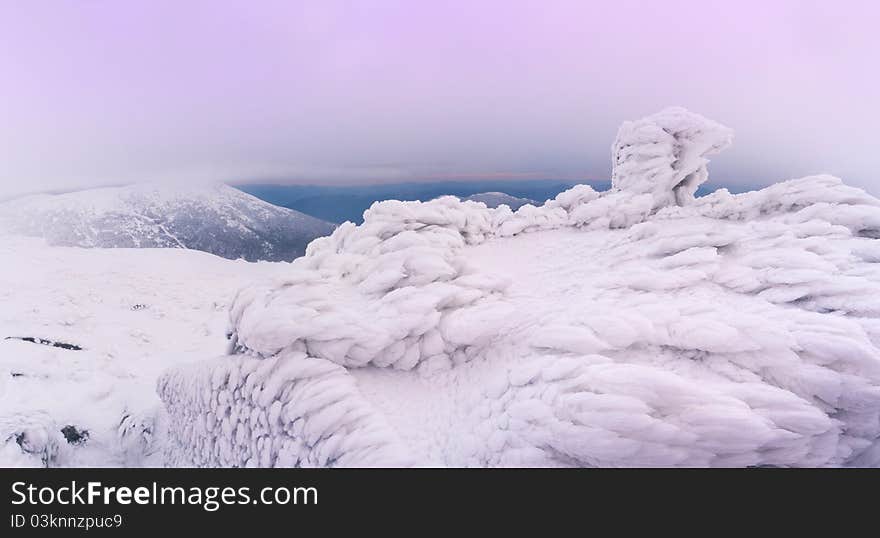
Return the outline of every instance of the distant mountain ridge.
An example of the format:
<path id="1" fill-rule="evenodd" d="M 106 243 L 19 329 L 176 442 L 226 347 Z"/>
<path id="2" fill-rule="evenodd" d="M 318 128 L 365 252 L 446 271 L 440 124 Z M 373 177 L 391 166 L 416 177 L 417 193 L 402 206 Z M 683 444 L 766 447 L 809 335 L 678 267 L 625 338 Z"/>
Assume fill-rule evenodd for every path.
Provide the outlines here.
<path id="1" fill-rule="evenodd" d="M 579 183 L 575 181 L 561 180 L 493 180 L 489 181 L 459 181 L 423 182 L 346 186 L 255 184 L 236 184 L 237 188 L 276 205 L 289 208 L 335 223 L 349 221 L 360 224 L 363 220 L 363 212 L 375 202 L 391 199 L 406 201 L 428 201 L 444 195 L 451 195 L 463 198 L 489 192 L 500 192 L 516 198 L 523 198 L 540 204 Z M 600 190 L 606 190 L 611 183 L 599 182 L 590 184 Z"/>
<path id="2" fill-rule="evenodd" d="M 522 199 L 537 206 L 580 183 L 588 184 L 597 191 L 605 191 L 611 187 L 610 181 L 578 181 L 546 179 L 542 180 L 439 181 L 346 186 L 266 184 L 234 184 L 237 188 L 270 203 L 295 210 L 330 222 L 339 223 L 350 221 L 358 224 L 363 222 L 363 212 L 375 202 L 391 199 L 406 201 L 427 201 L 446 195 L 452 195 L 464 199 L 494 193 L 500 193 L 516 199 Z M 700 186 L 697 196 L 705 195 L 724 185 L 705 185 Z M 734 193 L 748 191 L 750 187 L 730 186 L 729 190 Z"/>
<path id="3" fill-rule="evenodd" d="M 490 208 L 496 208 L 502 205 L 507 205 L 510 209 L 515 211 L 520 207 L 527 204 L 540 205 L 533 200 L 519 197 L 515 197 L 503 192 L 487 192 L 475 194 L 462 199 L 465 201 L 474 201 L 483 203 Z"/>
<path id="4" fill-rule="evenodd" d="M 290 261 L 303 254 L 308 243 L 315 238 L 331 233 L 335 225 L 293 210 L 276 206 L 234 188 L 224 185 L 182 187 L 162 185 L 142 184 L 129 186 L 93 189 L 54 195 L 35 195 L 0 203 L 0 222 L 10 231 L 25 235 L 43 237 L 50 245 L 104 248 L 184 248 L 204 251 L 226 258 L 253 261 Z"/>

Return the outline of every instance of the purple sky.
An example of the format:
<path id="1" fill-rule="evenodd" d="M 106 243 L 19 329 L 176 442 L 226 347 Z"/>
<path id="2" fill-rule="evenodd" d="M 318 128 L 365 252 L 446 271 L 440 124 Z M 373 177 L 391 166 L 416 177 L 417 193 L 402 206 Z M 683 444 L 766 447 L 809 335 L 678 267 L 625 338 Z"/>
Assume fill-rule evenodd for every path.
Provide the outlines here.
<path id="1" fill-rule="evenodd" d="M 675 103 L 732 126 L 738 134 L 734 146 L 713 161 L 713 182 L 759 184 L 826 171 L 880 195 L 880 8 L 876 2 L 751 1 L 515 1 L 233 1 L 0 0 L 0 194 L 142 180 L 290 180 L 302 182 L 390 181 L 454 177 L 608 178 L 611 145 L 618 124 Z"/>

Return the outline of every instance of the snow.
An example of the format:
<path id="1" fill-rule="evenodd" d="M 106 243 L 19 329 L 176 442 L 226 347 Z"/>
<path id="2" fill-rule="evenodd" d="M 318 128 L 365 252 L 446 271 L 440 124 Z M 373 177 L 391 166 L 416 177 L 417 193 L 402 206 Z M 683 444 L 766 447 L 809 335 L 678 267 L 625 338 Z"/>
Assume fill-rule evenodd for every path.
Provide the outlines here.
<path id="1" fill-rule="evenodd" d="M 637 121 L 625 121 L 620 128 L 612 149 L 612 187 L 634 193 L 650 193 L 654 200 L 654 208 L 673 203 L 683 205 L 691 201 L 698 187 L 708 179 L 707 157 L 720 152 L 732 143 L 733 131 L 725 126 L 679 107 L 670 107 L 658 113 Z"/>
<path id="2" fill-rule="evenodd" d="M 582 184 L 537 207 L 528 203 L 517 210 L 447 197 L 427 202 L 380 201 L 367 210 L 363 225 L 347 223 L 309 245 L 305 256 L 289 264 L 246 264 L 185 251 L 121 250 L 116 258 L 95 257 L 106 252 L 36 247 L 4 241 L 4 259 L 21 259 L 3 302 L 4 326 L 14 333 L 83 345 L 79 352 L 19 341 L 2 341 L 4 369 L 31 367 L 27 377 L 3 376 L 0 433 L 2 461 L 74 465 L 93 462 L 99 452 L 108 464 L 236 466 L 880 466 L 880 201 L 829 176 L 806 177 L 735 196 L 724 190 L 694 199 L 695 189 L 708 177 L 707 158 L 731 143 L 730 129 L 675 107 L 622 127 L 614 144 L 613 189 L 600 193 Z M 58 438 L 65 423 L 96 433 L 76 447 Z M 137 441 L 120 441 L 112 422 L 124 416 Z M 49 390 L 60 395 L 57 400 L 31 396 Z M 104 348 L 114 342 L 122 349 L 111 356 Z M 155 304 L 167 317 L 151 320 Z M 38 305 L 23 317 L 21 305 Z M 22 263 L 41 268 L 30 275 Z"/>
<path id="3" fill-rule="evenodd" d="M 0 466 L 163 466 L 163 407 L 155 391 L 156 379 L 165 368 L 224 353 L 227 303 L 241 285 L 281 272 L 287 264 L 255 263 L 227 260 L 197 251 L 170 249 L 88 249 L 47 246 L 42 240 L 12 236 L 0 236 L 0 369 Z M 69 425 L 89 432 L 87 441 L 72 446 L 60 431 Z M 76 345 L 83 349 L 75 350 L 6 338 L 31 337 Z"/>
<path id="4" fill-rule="evenodd" d="M 339 392 L 370 402 L 369 413 L 387 420 L 392 429 L 380 432 L 384 445 L 405 445 L 416 465 L 554 465 L 823 466 L 880 465 L 880 268 L 877 264 L 880 201 L 827 175 L 784 182 L 761 191 L 734 196 L 723 190 L 695 200 L 693 193 L 707 177 L 707 157 L 731 143 L 730 129 L 677 107 L 622 126 L 614 146 L 613 188 L 605 194 L 580 185 L 540 207 L 527 205 L 515 212 L 448 197 L 425 203 L 388 201 L 373 205 L 361 226 L 343 225 L 331 236 L 313 242 L 284 278 L 240 291 L 230 310 L 236 360 L 272 365 L 302 359 L 340 366 Z M 160 387 L 162 398 L 185 410 L 199 409 L 195 392 L 185 388 L 188 371 L 171 370 Z M 203 454 L 196 465 L 248 465 L 272 433 L 245 433 L 237 461 Z M 192 453 L 192 447 L 224 441 L 222 436 L 177 426 L 170 454 Z M 309 427 L 321 402 L 300 401 L 286 420 Z M 309 448 L 280 449 L 279 461 L 305 461 Z M 250 411 L 259 415 L 269 412 L 267 403 L 251 398 Z M 371 460 L 336 460 L 339 465 L 371 465 Z M 229 417 L 223 408 L 205 412 Z"/>
<path id="5" fill-rule="evenodd" d="M 205 251 L 231 259 L 289 261 L 301 255 L 311 239 L 331 233 L 334 225 L 289 209 L 274 206 L 231 187 L 220 185 L 173 186 L 146 183 L 119 187 L 95 189 L 55 195 L 44 194 L 25 197 L 0 204 L 0 227 L 21 234 L 45 238 L 51 245 L 108 248 L 186 248 Z"/>
<path id="6" fill-rule="evenodd" d="M 411 463 L 403 445 L 395 441 L 389 425 L 359 394 L 354 380 L 343 368 L 328 361 L 311 358 L 303 353 L 291 353 L 272 362 L 243 357 L 223 357 L 177 369 L 160 380 L 159 391 L 167 396 L 165 402 L 171 418 L 170 429 L 185 438 L 198 440 L 171 452 L 165 464 L 179 466 L 206 465 L 255 467 L 283 466 L 318 467 L 337 465 L 401 466 Z"/>

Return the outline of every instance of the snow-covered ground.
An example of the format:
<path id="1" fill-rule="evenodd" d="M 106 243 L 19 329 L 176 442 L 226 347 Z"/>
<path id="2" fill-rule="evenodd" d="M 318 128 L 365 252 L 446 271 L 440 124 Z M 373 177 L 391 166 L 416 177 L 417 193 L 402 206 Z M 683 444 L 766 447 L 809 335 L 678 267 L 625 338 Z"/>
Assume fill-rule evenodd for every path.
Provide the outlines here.
<path id="1" fill-rule="evenodd" d="M 613 147 L 613 188 L 601 193 L 580 185 L 541 206 L 487 208 L 484 204 L 447 197 L 425 203 L 388 201 L 373 205 L 360 226 L 345 223 L 291 264 L 246 264 L 183 251 L 89 251 L 43 248 L 13 240 L 3 255 L 20 258 L 1 310 L 9 332 L 83 346 L 79 351 L 20 341 L 3 341 L 2 364 L 7 367 L 0 418 L 5 461 L 77 465 L 85 463 L 222 466 L 340 466 L 395 465 L 501 466 L 762 465 L 803 466 L 880 465 L 880 201 L 829 176 L 812 176 L 736 196 L 722 190 L 698 199 L 692 195 L 708 177 L 707 158 L 732 142 L 731 129 L 681 109 L 672 109 L 622 126 Z M 67 423 L 94 432 L 85 442 L 67 442 L 60 431 Z M 231 341 L 224 334 L 227 302 Z M 126 425 L 120 438 L 114 420 Z"/>
<path id="2" fill-rule="evenodd" d="M 157 376 L 169 366 L 224 353 L 228 303 L 238 287 L 283 272 L 287 264 L 231 261 L 198 251 L 171 249 L 86 249 L 47 246 L 42 240 L 7 235 L 0 237 L 0 371 L 0 465 L 119 466 L 162 465 L 161 405 L 155 390 Z M 67 425 L 88 433 L 87 438 L 70 444 L 61 432 Z M 15 337 L 35 338 L 77 346 L 79 350 L 19 340 Z"/>
<path id="3" fill-rule="evenodd" d="M 876 465 L 880 459 L 880 241 L 880 201 L 829 176 L 810 177 L 735 196 L 723 191 L 695 200 L 693 193 L 708 178 L 707 157 L 732 142 L 730 129 L 681 109 L 671 109 L 621 127 L 613 148 L 613 189 L 602 194 L 580 185 L 540 207 L 491 208 L 446 197 L 426 203 L 385 202 L 372 206 L 361 226 L 342 225 L 331 237 L 314 241 L 281 282 L 261 284 L 240 292 L 231 309 L 235 357 L 225 357 L 166 372 L 158 384 L 177 442 L 168 446 L 174 465 L 238 465 Z"/>

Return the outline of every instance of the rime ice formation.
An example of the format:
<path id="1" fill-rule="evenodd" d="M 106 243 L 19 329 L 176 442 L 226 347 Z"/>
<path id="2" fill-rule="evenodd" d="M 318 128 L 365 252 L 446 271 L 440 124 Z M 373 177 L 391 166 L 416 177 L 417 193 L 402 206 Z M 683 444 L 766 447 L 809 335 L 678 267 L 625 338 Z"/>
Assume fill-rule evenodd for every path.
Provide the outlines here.
<path id="1" fill-rule="evenodd" d="M 292 210 L 272 205 L 231 187 L 220 185 L 183 187 L 158 184 L 141 184 L 122 187 L 94 189 L 55 195 L 44 194 L 25 197 L 0 204 L 0 226 L 22 234 L 44 238 L 50 245 L 107 248 L 180 248 L 200 250 L 231 259 L 289 261 L 303 254 L 306 246 L 312 239 L 331 233 L 334 225 Z"/>
<path id="2" fill-rule="evenodd" d="M 270 361 L 261 361 L 242 356 L 221 358 L 190 366 L 160 380 L 160 391 L 167 396 L 165 402 L 173 421 L 172 430 L 196 442 L 174 446 L 178 449 L 169 452 L 168 465 L 190 466 L 208 461 L 221 466 L 399 466 L 411 463 L 403 444 L 399 442 L 386 421 L 376 414 L 360 394 L 353 378 L 340 365 L 294 352 Z M 213 441 L 213 437 L 223 438 L 220 442 Z"/>
<path id="3" fill-rule="evenodd" d="M 706 157 L 731 143 L 731 130 L 677 107 L 621 127 L 615 147 L 613 189 L 605 194 L 580 185 L 537 207 L 526 205 L 515 212 L 448 197 L 425 203 L 388 201 L 372 205 L 361 226 L 343 225 L 329 237 L 314 241 L 285 278 L 240 291 L 231 308 L 231 356 L 164 374 L 158 388 L 171 416 L 170 462 L 191 465 L 394 465 L 401 446 L 414 465 L 555 465 L 824 466 L 880 465 L 880 201 L 829 176 L 810 177 L 735 196 L 723 190 L 695 200 L 692 193 L 707 178 Z"/>
<path id="4" fill-rule="evenodd" d="M 632 193 L 646 193 L 652 196 L 655 208 L 671 204 L 684 205 L 691 202 L 698 187 L 708 179 L 707 157 L 723 150 L 731 144 L 733 136 L 732 130 L 711 120 L 678 107 L 672 107 L 641 120 L 623 122 L 612 148 L 612 187 Z"/>
<path id="5" fill-rule="evenodd" d="M 706 178 L 706 157 L 730 142 L 730 130 L 679 108 L 622 126 L 615 148 L 614 188 L 602 194 L 582 184 L 542 204 L 510 209 L 447 197 L 424 203 L 388 201 L 372 205 L 360 226 L 345 224 L 309 245 L 305 256 L 289 264 L 248 264 L 188 251 L 37 249 L 1 239 L 0 292 L 0 325 L 12 336 L 75 344 L 81 351 L 0 338 L 0 463 L 50 465 L 292 466 L 880 466 L 880 201 L 829 176 L 806 177 L 735 196 L 723 190 L 695 199 L 692 190 Z M 69 424 L 89 437 L 72 444 L 64 432 Z M 229 342 L 224 335 L 228 299 Z"/>

